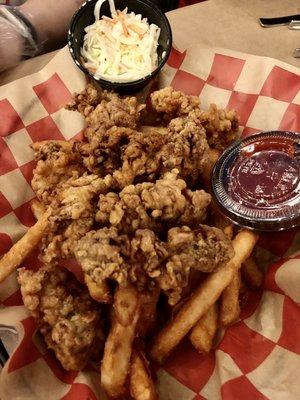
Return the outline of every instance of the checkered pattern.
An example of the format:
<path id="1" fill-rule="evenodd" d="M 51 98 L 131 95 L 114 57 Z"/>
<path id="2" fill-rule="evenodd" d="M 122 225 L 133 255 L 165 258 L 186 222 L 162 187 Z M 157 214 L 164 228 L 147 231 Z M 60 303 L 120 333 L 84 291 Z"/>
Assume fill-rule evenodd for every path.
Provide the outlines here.
<path id="1" fill-rule="evenodd" d="M 198 354 L 187 339 L 180 345 L 162 368 L 157 368 L 157 374 L 160 399 L 185 400 L 282 399 L 297 400 L 300 392 L 298 373 L 300 366 L 300 311 L 296 304 L 300 302 L 300 231 L 292 230 L 286 232 L 262 235 L 258 248 L 262 265 L 269 266 L 264 285 L 264 291 L 250 293 L 249 300 L 242 312 L 240 321 L 226 331 L 215 352 L 205 357 Z M 34 166 L 33 154 L 28 146 L 34 141 L 54 138 L 67 140 L 80 134 L 83 128 L 83 120 L 79 114 L 69 112 L 61 108 L 61 104 L 69 100 L 72 91 L 84 88 L 85 81 L 68 56 L 67 51 L 63 49 L 41 72 L 1 88 L 0 107 L 0 252 L 4 253 L 15 243 L 34 222 L 28 204 L 34 196 L 30 183 Z M 173 49 L 168 62 L 161 74 L 163 86 L 170 84 L 175 88 L 200 97 L 204 108 L 212 101 L 221 107 L 237 108 L 240 117 L 244 136 L 265 129 L 287 129 L 300 130 L 300 73 L 296 68 L 271 60 L 225 50 L 194 47 L 183 52 Z M 1 400 L 16 398 L 19 390 L 26 392 L 26 397 L 34 400 L 45 398 L 69 400 L 92 400 L 103 398 L 97 372 L 90 368 L 80 373 L 66 373 L 45 346 L 36 330 L 34 322 L 23 307 L 20 292 L 13 274 L 0 287 L 0 323 L 16 327 L 21 341 L 2 372 L 0 390 Z M 31 255 L 26 263 L 34 268 L 40 267 L 36 253 Z M 20 388 L 20 382 L 24 382 L 24 388 Z"/>
<path id="2" fill-rule="evenodd" d="M 191 60 L 192 55 L 198 50 L 191 49 L 190 53 L 173 50 L 168 68 L 164 73 L 172 77 L 171 84 L 174 88 L 199 96 L 205 108 L 214 101 L 220 107 L 235 108 L 240 116 L 240 123 L 245 136 L 259 131 L 278 128 L 287 130 L 300 131 L 300 79 L 298 70 L 289 66 L 289 70 L 276 64 L 270 60 L 241 54 L 233 56 L 228 54 L 215 53 L 210 49 L 201 49 L 197 60 Z"/>

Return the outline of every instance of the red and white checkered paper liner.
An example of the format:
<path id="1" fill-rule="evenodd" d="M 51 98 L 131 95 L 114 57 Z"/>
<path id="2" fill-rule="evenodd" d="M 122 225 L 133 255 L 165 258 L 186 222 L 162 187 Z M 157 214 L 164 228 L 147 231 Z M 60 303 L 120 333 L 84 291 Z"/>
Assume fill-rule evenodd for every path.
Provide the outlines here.
<path id="1" fill-rule="evenodd" d="M 297 305 L 300 301 L 300 232 L 295 230 L 280 233 L 263 235 L 260 240 L 258 249 L 261 263 L 268 267 L 263 291 L 252 293 L 239 322 L 227 330 L 223 339 L 214 353 L 207 356 L 200 356 L 186 340 L 177 349 L 162 368 L 157 370 L 160 400 L 238 400 L 295 400 L 300 398 L 300 311 Z M 86 81 L 64 49 L 40 72 L 7 85 L 0 90 L 0 253 L 6 252 L 26 231 L 34 222 L 28 203 L 35 196 L 29 184 L 35 163 L 29 145 L 33 142 L 46 139 L 70 139 L 80 134 L 84 125 L 82 117 L 77 113 L 66 111 L 60 107 L 69 100 L 72 92 L 83 90 Z M 243 135 L 253 134 L 258 131 L 278 128 L 300 132 L 300 82 L 299 69 L 275 60 L 234 52 L 229 50 L 194 47 L 183 52 L 173 49 L 167 65 L 162 71 L 160 86 L 170 84 L 175 88 L 200 97 L 203 107 L 207 107 L 212 101 L 220 107 L 236 108 L 240 116 Z M 35 323 L 23 306 L 15 274 L 0 285 L 0 324 L 16 327 L 19 334 L 18 346 L 0 375 L 0 396 L 2 400 L 58 400 L 92 400 L 106 398 L 100 389 L 98 372 L 89 367 L 81 373 L 64 371 L 36 332 Z M 25 264 L 30 265 L 38 263 L 35 254 Z"/>

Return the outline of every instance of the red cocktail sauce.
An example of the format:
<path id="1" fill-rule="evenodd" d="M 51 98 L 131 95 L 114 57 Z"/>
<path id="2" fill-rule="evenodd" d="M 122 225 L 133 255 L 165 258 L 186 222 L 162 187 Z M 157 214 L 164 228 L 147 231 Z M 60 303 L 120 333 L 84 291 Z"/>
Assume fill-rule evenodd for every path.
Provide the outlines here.
<path id="1" fill-rule="evenodd" d="M 300 186 L 299 163 L 296 158 L 294 141 L 289 139 L 281 140 L 271 139 L 267 141 L 263 140 L 244 146 L 239 155 L 231 167 L 228 172 L 227 187 L 228 193 L 234 201 L 253 209 L 269 209 L 281 207 L 290 203 L 294 203 L 295 199 L 299 197 Z"/>
<path id="2" fill-rule="evenodd" d="M 300 225 L 300 134 L 286 131 L 271 131 L 254 134 L 232 144 L 221 156 L 214 167 L 212 179 L 212 193 L 216 202 L 223 214 L 239 225 L 259 230 L 272 231 L 287 229 Z"/>

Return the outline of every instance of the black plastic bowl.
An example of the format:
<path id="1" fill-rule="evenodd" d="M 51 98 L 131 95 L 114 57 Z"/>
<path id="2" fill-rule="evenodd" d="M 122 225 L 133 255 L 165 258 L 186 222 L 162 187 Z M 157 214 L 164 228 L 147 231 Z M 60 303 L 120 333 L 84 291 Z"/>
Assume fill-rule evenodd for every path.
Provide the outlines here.
<path id="1" fill-rule="evenodd" d="M 136 92 L 144 87 L 156 76 L 167 60 L 172 47 L 172 34 L 169 22 L 163 12 L 154 4 L 149 0 L 115 0 L 116 9 L 122 10 L 127 6 L 129 12 L 134 12 L 147 18 L 149 23 L 153 23 L 160 27 L 161 31 L 158 43 L 158 67 L 150 74 L 138 80 L 124 83 L 115 82 L 107 80 L 95 78 L 93 74 L 88 71 L 82 64 L 80 50 L 82 46 L 86 27 L 94 23 L 94 8 L 97 0 L 87 0 L 78 10 L 72 18 L 68 35 L 68 46 L 71 54 L 76 64 L 84 73 L 88 75 L 103 88 L 121 93 L 131 93 Z M 102 4 L 100 15 L 111 16 L 108 1 Z"/>

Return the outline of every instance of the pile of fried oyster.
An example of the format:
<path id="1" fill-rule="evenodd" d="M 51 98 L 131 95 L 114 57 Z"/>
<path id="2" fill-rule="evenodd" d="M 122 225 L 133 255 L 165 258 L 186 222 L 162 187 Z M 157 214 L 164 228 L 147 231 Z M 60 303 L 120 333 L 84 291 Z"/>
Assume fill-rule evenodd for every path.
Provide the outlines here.
<path id="1" fill-rule="evenodd" d="M 42 240 L 41 253 L 42 267 L 37 271 L 23 268 L 18 271 L 24 303 L 34 316 L 48 346 L 53 350 L 65 369 L 76 370 L 83 368 L 89 358 L 96 357 L 104 343 L 105 331 L 103 324 L 103 303 L 110 303 L 115 286 L 133 285 L 145 296 L 154 291 L 167 299 L 169 305 L 174 306 L 181 300 L 189 283 L 197 274 L 209 273 L 225 263 L 233 256 L 231 241 L 221 230 L 212 225 L 211 197 L 207 190 L 208 174 L 212 149 L 220 152 L 238 137 L 238 119 L 235 111 L 219 109 L 212 104 L 207 112 L 201 109 L 198 97 L 185 95 L 168 87 L 153 93 L 147 107 L 134 97 L 121 97 L 114 93 L 105 91 L 99 92 L 89 83 L 83 92 L 75 95 L 66 108 L 82 113 L 86 122 L 85 141 L 47 141 L 34 144 L 37 162 L 32 181 L 32 187 L 41 203 L 52 210 L 48 228 Z M 63 266 L 75 258 L 82 269 L 83 275 L 81 282 Z M 148 329 L 140 329 L 141 335 Z"/>

